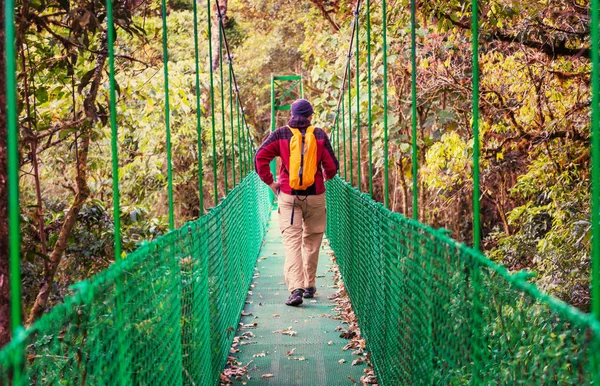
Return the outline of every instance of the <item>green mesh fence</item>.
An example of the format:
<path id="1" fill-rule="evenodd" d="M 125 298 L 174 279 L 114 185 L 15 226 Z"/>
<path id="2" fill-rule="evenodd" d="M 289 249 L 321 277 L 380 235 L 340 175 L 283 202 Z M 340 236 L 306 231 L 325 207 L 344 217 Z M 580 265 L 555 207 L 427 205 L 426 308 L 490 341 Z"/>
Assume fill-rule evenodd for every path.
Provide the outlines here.
<path id="1" fill-rule="evenodd" d="M 328 223 L 327 234 L 339 264 L 379 379 L 382 385 L 481 384 L 516 385 L 571 385 L 598 384 L 600 380 L 600 326 L 591 315 L 586 315 L 558 300 L 542 293 L 521 274 L 511 274 L 482 255 L 451 239 L 441 230 L 435 230 L 390 211 L 336 177 L 327 186 Z"/>
<path id="2" fill-rule="evenodd" d="M 140 247 L 125 259 L 87 281 L 73 285 L 74 293 L 10 343 L 0 354 L 0 384 L 18 384 L 141 385 L 186 384 L 207 385 L 216 384 L 224 366 L 250 283 L 270 212 L 268 189 L 254 172 L 247 177 L 215 208 L 203 217 Z M 24 350 L 25 356 L 20 383 L 13 370 L 21 360 Z"/>

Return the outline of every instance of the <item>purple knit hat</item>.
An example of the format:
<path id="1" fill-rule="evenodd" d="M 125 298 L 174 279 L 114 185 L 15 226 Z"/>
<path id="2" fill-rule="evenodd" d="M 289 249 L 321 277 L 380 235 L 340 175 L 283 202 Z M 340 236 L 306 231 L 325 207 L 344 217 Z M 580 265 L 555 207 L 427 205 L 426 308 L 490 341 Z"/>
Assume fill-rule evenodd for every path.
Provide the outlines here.
<path id="1" fill-rule="evenodd" d="M 307 100 L 303 99 L 297 99 L 291 106 L 291 112 L 292 116 L 296 117 L 300 117 L 301 116 L 307 118 L 313 115 L 314 110 L 313 109 L 312 105 Z"/>

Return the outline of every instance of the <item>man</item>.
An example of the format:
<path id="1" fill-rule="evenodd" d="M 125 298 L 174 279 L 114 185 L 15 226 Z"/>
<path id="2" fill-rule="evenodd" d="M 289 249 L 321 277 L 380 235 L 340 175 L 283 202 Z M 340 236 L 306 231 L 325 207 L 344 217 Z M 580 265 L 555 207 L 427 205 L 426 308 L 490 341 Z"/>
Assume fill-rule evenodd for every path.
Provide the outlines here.
<path id="1" fill-rule="evenodd" d="M 333 178 L 337 173 L 339 166 L 327 135 L 323 130 L 311 126 L 313 107 L 307 100 L 300 99 L 291 104 L 291 118 L 286 126 L 279 128 L 268 137 L 257 151 L 255 158 L 255 168 L 261 179 L 278 195 L 279 209 L 279 223 L 286 255 L 284 274 L 286 283 L 291 294 L 285 304 L 292 306 L 297 306 L 303 303 L 303 297 L 310 298 L 314 297 L 316 290 L 315 280 L 320 246 L 326 225 L 325 191 L 324 180 Z M 277 156 L 281 157 L 281 168 L 279 174 L 279 182 L 275 182 L 270 169 L 270 162 Z M 305 187 L 306 181 L 313 184 Z M 297 190 L 293 186 L 306 188 Z"/>

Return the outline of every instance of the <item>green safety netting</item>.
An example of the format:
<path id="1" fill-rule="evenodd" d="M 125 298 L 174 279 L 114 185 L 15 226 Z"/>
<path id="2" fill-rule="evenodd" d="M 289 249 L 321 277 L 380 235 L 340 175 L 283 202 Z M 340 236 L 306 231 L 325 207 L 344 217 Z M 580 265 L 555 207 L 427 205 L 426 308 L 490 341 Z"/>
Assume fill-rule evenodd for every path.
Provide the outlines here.
<path id="1" fill-rule="evenodd" d="M 74 293 L 10 343 L 0 354 L 0 384 L 8 384 L 11 378 L 16 385 L 37 384 L 76 384 L 103 385 L 134 384 L 138 385 L 183 384 L 209 385 L 217 383 L 229 352 L 265 232 L 271 205 L 267 188 L 253 172 L 247 177 L 215 208 L 201 218 L 146 244 L 98 275 L 73 286 Z M 13 371 L 23 356 L 24 349 L 25 357 L 20 378 Z"/>
<path id="2" fill-rule="evenodd" d="M 337 259 L 379 380 L 382 385 L 481 384 L 514 385 L 582 385 L 600 382 L 600 325 L 593 317 L 541 292 L 522 274 L 511 274 L 479 253 L 449 238 L 443 230 L 436 230 L 392 212 L 337 177 L 327 185 L 328 224 L 327 234 Z"/>

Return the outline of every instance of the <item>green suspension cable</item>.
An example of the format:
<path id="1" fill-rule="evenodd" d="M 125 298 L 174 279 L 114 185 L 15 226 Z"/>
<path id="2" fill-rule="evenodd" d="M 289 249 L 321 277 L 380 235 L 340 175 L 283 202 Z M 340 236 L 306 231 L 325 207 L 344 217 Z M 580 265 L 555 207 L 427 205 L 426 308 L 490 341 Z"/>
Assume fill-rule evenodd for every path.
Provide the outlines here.
<path id="1" fill-rule="evenodd" d="M 214 82 L 214 71 L 212 63 L 213 54 L 212 45 L 212 31 L 211 8 L 211 2 L 207 1 L 207 13 L 208 27 L 207 31 L 208 37 L 209 55 L 210 81 L 211 118 L 212 134 L 212 154 L 213 172 L 214 194 L 214 206 L 218 205 L 218 196 L 219 198 L 218 189 L 217 166 L 216 141 L 215 109 Z"/>
<path id="2" fill-rule="evenodd" d="M 412 109 L 412 115 L 411 119 L 412 123 L 412 163 L 413 185 L 413 219 L 418 220 L 418 159 L 417 136 L 417 105 L 416 70 L 417 72 L 416 63 L 416 0 L 411 0 L 411 66 L 412 70 L 411 79 Z"/>
<path id="3" fill-rule="evenodd" d="M 353 186 L 353 135 L 352 131 L 353 127 L 352 122 L 352 114 L 351 91 L 351 61 L 349 56 L 347 65 L 348 67 L 348 112 L 349 144 L 349 149 L 350 171 L 350 185 Z"/>
<path id="4" fill-rule="evenodd" d="M 163 47 L 164 84 L 165 102 L 165 122 L 166 136 L 168 183 L 169 218 L 169 224 L 170 230 L 175 230 L 174 221 L 173 198 L 172 162 L 171 147 L 170 118 L 169 91 L 168 58 L 167 35 L 167 17 L 166 0 L 162 0 L 161 4 L 162 12 L 162 21 L 163 35 L 162 33 Z"/>
<path id="5" fill-rule="evenodd" d="M 195 66 L 196 96 L 196 106 L 197 128 L 198 167 L 199 189 L 199 202 L 200 216 L 204 215 L 203 179 L 203 167 L 202 144 L 201 112 L 200 99 L 200 82 L 199 75 L 200 71 L 199 64 L 199 54 L 198 31 L 197 6 L 197 2 L 193 0 L 193 11 L 194 33 Z"/>
<path id="6" fill-rule="evenodd" d="M 355 13 L 356 33 L 356 69 L 355 73 L 356 81 L 356 119 L 357 141 L 357 187 L 360 192 L 361 189 L 361 145 L 360 122 L 360 79 L 359 72 L 360 66 L 360 62 L 359 35 L 359 14 L 360 12 L 358 6 Z"/>
<path id="7" fill-rule="evenodd" d="M 366 0 L 367 34 L 367 71 L 368 93 L 368 141 L 369 163 L 369 191 L 371 198 L 373 195 L 373 173 L 372 150 L 372 96 L 371 73 L 371 28 L 370 5 L 370 0 Z"/>
<path id="8" fill-rule="evenodd" d="M 345 94 L 346 80 L 348 80 L 348 93 L 349 105 L 348 109 L 349 117 L 351 114 L 351 106 L 350 99 L 351 101 L 350 78 L 351 77 L 350 70 L 350 61 L 351 59 L 355 33 L 357 29 L 357 18 L 355 17 L 354 19 L 351 37 L 349 42 L 349 46 L 347 54 L 347 62 L 344 69 L 344 77 L 342 83 L 339 99 L 338 100 L 335 121 L 339 128 L 339 121 L 340 109 L 341 111 L 342 135 L 344 163 L 344 179 L 347 179 L 347 166 L 345 128 Z M 361 0 L 358 0 L 353 14 L 358 14 L 360 9 Z M 350 142 L 350 147 L 351 181 L 352 179 L 352 145 Z M 352 127 L 351 118 L 350 116 L 349 128 L 351 137 L 352 134 Z M 340 150 L 339 143 L 338 144 L 338 161 L 340 158 L 339 154 Z M 357 77 L 358 75 L 358 68 L 357 70 Z"/>
<path id="9" fill-rule="evenodd" d="M 236 186 L 236 182 L 235 147 L 234 121 L 233 118 L 233 101 L 232 78 L 232 65 L 231 58 L 228 54 L 229 70 L 229 87 L 230 123 L 231 144 L 232 164 L 232 172 L 233 186 Z"/>
<path id="10" fill-rule="evenodd" d="M 599 39 L 600 4 L 600 0 L 592 0 L 591 5 L 591 38 L 592 60 L 592 133 L 591 137 L 592 141 L 591 146 L 592 172 L 592 203 L 591 212 L 592 234 L 592 270 L 591 285 L 592 311 L 596 318 L 600 319 L 600 104 L 600 58 L 599 51 L 600 37 Z"/>
<path id="11" fill-rule="evenodd" d="M 4 43 L 5 56 L 6 102 L 7 124 L 7 162 L 8 214 L 9 236 L 10 288 L 10 312 L 12 336 L 17 336 L 21 326 L 21 298 L 20 235 L 19 170 L 18 137 L 17 114 L 15 31 L 14 16 L 14 0 L 5 0 L 4 7 L 5 36 Z M 22 359 L 20 355 L 19 363 L 15 365 L 14 381 L 16 385 L 21 384 L 21 371 Z"/>
<path id="12" fill-rule="evenodd" d="M 248 161 L 248 170 L 250 167 L 250 161 L 253 150 L 251 146 L 250 133 L 249 128 L 245 119 L 245 113 L 242 105 L 240 96 L 240 92 L 233 66 L 231 66 L 231 76 L 233 83 L 236 93 L 236 98 L 240 106 L 241 110 L 242 118 L 242 130 L 248 137 L 248 150 L 249 154 Z M 222 39 L 221 46 L 224 43 L 225 48 L 230 62 L 231 62 L 231 52 L 228 43 L 227 36 L 225 33 L 224 26 L 222 22 L 223 17 L 217 3 L 217 8 L 218 16 L 220 20 L 220 36 Z M 234 141 L 233 135 L 231 140 Z"/>
<path id="13" fill-rule="evenodd" d="M 246 128 L 247 144 L 249 170 L 254 170 L 254 151 L 252 139 L 245 117 L 245 111 L 243 107 L 244 106 L 241 106 L 242 118 L 242 125 Z"/>
<path id="14" fill-rule="evenodd" d="M 222 16 L 219 9 L 218 15 L 219 29 L 219 55 L 220 77 L 221 112 L 222 138 L 223 160 L 224 185 L 225 191 L 225 195 L 228 196 L 228 179 L 227 156 L 226 131 L 225 124 L 225 108 L 224 93 L 225 95 L 224 86 L 223 59 L 223 30 L 221 27 L 223 23 Z M 216 7 L 219 7 L 218 3 Z"/>
<path id="15" fill-rule="evenodd" d="M 387 7 L 386 0 L 382 0 L 382 24 L 383 46 L 383 86 L 384 120 L 384 195 L 384 207 L 389 208 L 389 187 L 388 148 L 388 79 L 387 46 Z"/>
<path id="16" fill-rule="evenodd" d="M 240 181 L 246 176 L 245 159 L 244 153 L 242 150 L 242 133 L 240 124 L 239 109 L 239 100 L 236 96 L 236 116 L 238 144 L 238 152 L 239 156 L 238 158 L 240 163 L 239 167 L 240 171 Z M 236 94 L 237 96 L 237 89 Z"/>
<path id="17" fill-rule="evenodd" d="M 335 126 L 336 132 L 336 139 L 335 137 L 336 143 L 336 148 L 338 163 L 341 158 L 340 157 L 340 123 L 338 118 L 336 114 Z"/>

